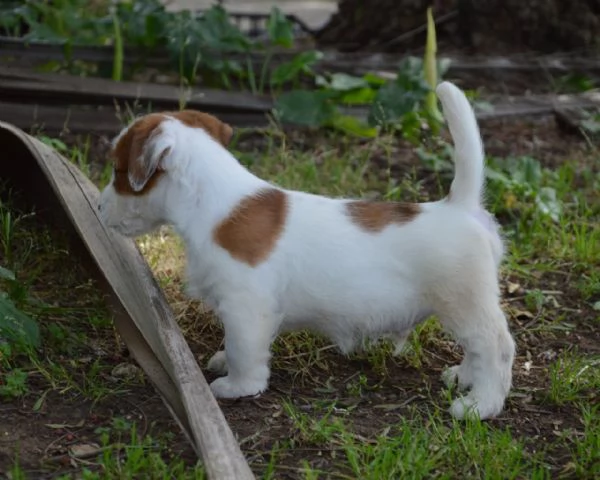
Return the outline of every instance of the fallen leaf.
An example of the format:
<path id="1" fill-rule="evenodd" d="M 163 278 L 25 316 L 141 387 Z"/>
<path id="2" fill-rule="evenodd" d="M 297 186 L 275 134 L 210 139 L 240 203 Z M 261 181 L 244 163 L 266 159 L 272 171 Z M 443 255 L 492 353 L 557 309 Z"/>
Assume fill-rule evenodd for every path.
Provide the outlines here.
<path id="1" fill-rule="evenodd" d="M 513 294 L 518 291 L 521 287 L 520 284 L 511 282 L 509 282 L 511 281 L 507 282 L 507 291 L 509 294 Z"/>
<path id="2" fill-rule="evenodd" d="M 530 319 L 534 318 L 535 316 L 534 314 L 530 312 L 525 310 L 513 309 L 513 316 L 517 318 L 524 317 Z"/>
<path id="3" fill-rule="evenodd" d="M 81 428 L 84 424 L 85 423 L 84 419 L 82 419 L 76 424 L 54 424 L 56 423 L 45 424 L 46 427 L 53 429 L 75 428 Z"/>
<path id="4" fill-rule="evenodd" d="M 122 363 L 115 366 L 111 372 L 111 375 L 115 377 L 131 378 L 137 375 L 140 369 L 135 365 L 130 363 Z"/>
<path id="5" fill-rule="evenodd" d="M 88 457 L 100 452 L 100 447 L 96 444 L 80 444 L 72 446 L 69 450 L 71 455 L 78 458 Z"/>

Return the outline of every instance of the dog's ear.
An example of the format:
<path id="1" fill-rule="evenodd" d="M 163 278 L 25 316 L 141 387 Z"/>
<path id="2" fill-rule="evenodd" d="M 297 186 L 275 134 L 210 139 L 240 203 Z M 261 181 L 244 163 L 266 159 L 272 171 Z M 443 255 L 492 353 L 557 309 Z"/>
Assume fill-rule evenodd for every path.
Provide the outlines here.
<path id="1" fill-rule="evenodd" d="M 113 153 L 115 160 L 115 171 L 122 173 L 126 173 L 129 187 L 134 193 L 140 192 L 147 186 L 150 179 L 163 169 L 163 164 L 165 159 L 171 151 L 170 141 L 162 133 L 161 124 L 165 119 L 164 115 L 150 114 L 135 121 L 117 140 Z"/>
<path id="2" fill-rule="evenodd" d="M 233 127 L 214 116 L 206 113 L 194 110 L 181 110 L 183 111 L 174 112 L 169 114 L 181 121 L 183 123 L 190 127 L 203 129 L 223 146 L 228 147 L 233 135 Z"/>
<path id="3" fill-rule="evenodd" d="M 234 132 L 232 127 L 228 124 L 224 122 L 220 122 L 219 133 L 219 140 L 222 145 L 226 148 L 230 143 Z"/>
<path id="4" fill-rule="evenodd" d="M 128 178 L 130 186 L 134 192 L 139 192 L 144 189 L 150 179 L 159 171 L 163 171 L 164 160 L 171 151 L 171 146 L 160 139 L 160 126 L 154 130 L 150 136 L 144 138 L 141 132 L 136 133 L 133 140 L 128 165 Z"/>

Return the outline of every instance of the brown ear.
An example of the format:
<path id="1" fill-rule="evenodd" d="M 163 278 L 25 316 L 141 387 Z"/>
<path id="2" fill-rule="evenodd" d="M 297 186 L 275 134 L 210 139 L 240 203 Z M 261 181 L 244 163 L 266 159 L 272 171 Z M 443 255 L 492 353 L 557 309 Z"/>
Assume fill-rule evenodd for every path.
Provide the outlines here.
<path id="1" fill-rule="evenodd" d="M 216 140 L 226 148 L 229 144 L 233 135 L 233 128 L 229 125 L 210 114 L 194 110 L 183 110 L 176 112 L 169 112 L 167 114 L 177 119 L 186 125 L 193 128 L 202 128 Z"/>
<path id="2" fill-rule="evenodd" d="M 127 177 L 131 188 L 134 193 L 142 191 L 160 168 L 160 163 L 170 151 L 170 146 L 156 140 L 161 133 L 160 123 L 165 119 L 163 115 L 151 114 L 136 121 L 119 140 L 115 147 L 114 154 L 116 158 L 116 169 L 123 172 L 127 170 Z"/>
<path id="3" fill-rule="evenodd" d="M 149 181 L 158 171 L 162 170 L 161 166 L 161 162 L 171 150 L 171 146 L 159 146 L 154 144 L 150 141 L 154 134 L 144 142 L 139 144 L 142 146 L 141 151 L 136 148 L 132 148 L 129 164 L 128 175 L 129 184 L 134 192 L 140 192 L 145 188 Z"/>
<path id="4" fill-rule="evenodd" d="M 221 122 L 221 124 L 219 132 L 219 140 L 221 144 L 225 147 L 227 147 L 230 143 L 233 136 L 234 131 L 232 127 L 228 124 L 224 122 Z"/>

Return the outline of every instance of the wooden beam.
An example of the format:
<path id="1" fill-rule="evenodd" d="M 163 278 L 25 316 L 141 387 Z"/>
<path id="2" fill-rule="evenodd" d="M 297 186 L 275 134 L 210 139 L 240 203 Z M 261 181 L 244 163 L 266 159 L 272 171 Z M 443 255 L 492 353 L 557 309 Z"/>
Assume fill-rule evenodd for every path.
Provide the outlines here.
<path id="1" fill-rule="evenodd" d="M 98 190 L 75 166 L 49 147 L 10 124 L 0 122 L 0 143 L 6 156 L 12 160 L 0 165 L 1 177 L 18 186 L 31 202 L 59 217 L 78 242 L 89 264 L 96 266 L 91 273 L 106 290 L 113 308 L 115 322 L 132 355 L 149 377 L 202 460 L 210 480 L 250 480 L 254 477 L 228 424 L 179 328 L 167 301 L 135 243 L 107 228 L 98 217 Z"/>
<path id="2" fill-rule="evenodd" d="M 18 70 L 0 67 L 0 99 L 18 102 L 38 101 L 47 105 L 57 104 L 104 105 L 127 104 L 132 105 L 143 102 L 157 108 L 171 109 L 178 108 L 184 102 L 186 107 L 215 112 L 256 112 L 265 113 L 272 108 L 272 102 L 266 97 L 262 97 L 243 92 L 233 92 L 210 89 L 184 89 L 174 86 L 132 82 L 117 82 L 107 79 L 61 75 L 50 75 L 46 82 L 41 74 L 28 76 L 23 72 L 19 78 Z"/>

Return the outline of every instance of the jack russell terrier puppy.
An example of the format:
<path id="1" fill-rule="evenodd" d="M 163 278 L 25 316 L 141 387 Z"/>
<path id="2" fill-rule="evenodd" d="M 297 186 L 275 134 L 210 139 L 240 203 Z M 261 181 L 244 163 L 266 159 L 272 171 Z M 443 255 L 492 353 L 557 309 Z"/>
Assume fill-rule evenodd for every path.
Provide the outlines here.
<path id="1" fill-rule="evenodd" d="M 515 346 L 500 304 L 498 272 L 504 248 L 495 220 L 483 207 L 484 152 L 474 112 L 462 91 L 446 81 L 436 88 L 454 143 L 455 176 L 446 199 L 425 203 L 372 202 L 354 199 L 335 199 L 281 188 L 251 174 L 227 149 L 233 128 L 210 115 L 194 111 L 155 113 L 140 117 L 119 133 L 113 144 L 114 170 L 112 179 L 101 195 L 99 209 L 104 223 L 129 238 L 147 233 L 164 224 L 170 224 L 186 243 L 188 295 L 204 301 L 217 312 L 225 331 L 225 350 L 215 353 L 207 367 L 224 375 L 210 383 L 215 397 L 234 398 L 259 394 L 268 388 L 271 343 L 280 332 L 307 328 L 327 336 L 346 354 L 366 341 L 390 335 L 401 345 L 415 326 L 434 313 L 444 328 L 453 334 L 464 350 L 464 362 L 445 371 L 444 380 L 471 391 L 454 401 L 449 412 L 458 419 L 473 413 L 484 419 L 500 414 L 510 389 Z"/>

